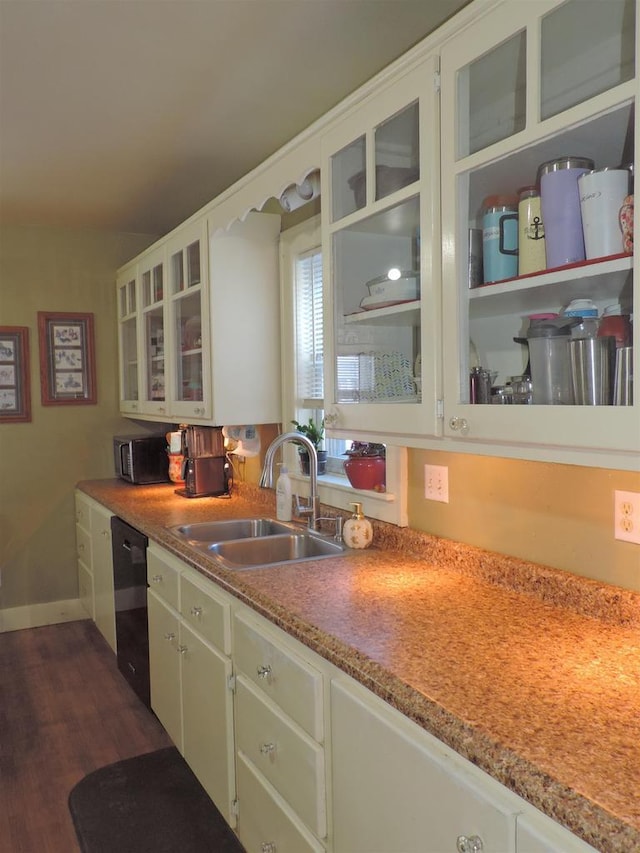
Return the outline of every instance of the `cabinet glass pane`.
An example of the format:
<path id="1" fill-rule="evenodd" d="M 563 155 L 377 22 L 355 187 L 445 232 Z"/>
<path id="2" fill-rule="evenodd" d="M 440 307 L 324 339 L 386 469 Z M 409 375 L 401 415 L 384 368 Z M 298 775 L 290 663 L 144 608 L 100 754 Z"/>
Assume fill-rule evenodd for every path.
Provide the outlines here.
<path id="1" fill-rule="evenodd" d="M 365 137 L 362 136 L 331 157 L 332 216 L 334 222 L 365 206 L 366 200 Z"/>
<path id="2" fill-rule="evenodd" d="M 176 354 L 177 361 L 176 368 L 176 397 L 177 401 L 203 400 L 203 375 L 202 352 L 201 323 L 201 305 L 200 292 L 191 290 L 184 295 L 176 299 L 174 303 L 175 319 L 175 338 L 178 343 Z"/>
<path id="3" fill-rule="evenodd" d="M 157 307 L 147 312 L 145 316 L 145 349 L 147 356 L 147 373 L 146 377 L 147 389 L 147 400 L 165 401 L 165 369 L 164 346 L 164 317 L 162 307 Z"/>
<path id="4" fill-rule="evenodd" d="M 172 255 L 170 261 L 170 285 L 171 293 L 174 294 L 178 293 L 184 289 L 185 276 L 184 275 L 184 270 L 183 251 L 181 250 Z"/>
<path id="5" fill-rule="evenodd" d="M 138 379 L 137 336 L 136 318 L 132 317 L 121 324 L 122 368 L 122 394 L 124 400 L 139 400 Z"/>
<path id="6" fill-rule="evenodd" d="M 524 129 L 526 118 L 526 32 L 523 30 L 461 70 L 457 77 L 457 159 L 467 156 Z"/>
<path id="7" fill-rule="evenodd" d="M 153 268 L 153 303 L 158 302 L 162 300 L 164 291 L 163 272 L 163 267 L 161 263 Z"/>
<path id="8" fill-rule="evenodd" d="M 611 0 L 585 3 L 581 0 L 570 0 L 543 18 L 541 33 L 541 115 L 545 119 L 633 78 L 635 71 L 634 45 L 635 41 L 635 0 Z"/>
<path id="9" fill-rule="evenodd" d="M 151 271 L 146 271 L 142 273 L 142 303 L 145 308 L 149 306 L 153 303 L 151 284 Z"/>
<path id="10" fill-rule="evenodd" d="M 419 401 L 418 386 L 414 378 L 419 362 L 420 321 L 419 220 L 419 201 L 416 197 L 336 233 L 333 238 L 333 262 L 336 297 L 336 324 L 335 403 L 391 403 Z"/>
<path id="11" fill-rule="evenodd" d="M 416 102 L 377 127 L 375 131 L 375 146 L 376 180 L 375 195 L 376 200 L 383 198 L 403 187 L 419 179 L 419 138 L 418 103 Z"/>
<path id="12" fill-rule="evenodd" d="M 188 246 L 186 251 L 187 255 L 187 286 L 190 287 L 201 283 L 200 248 L 200 244 L 198 240 Z"/>

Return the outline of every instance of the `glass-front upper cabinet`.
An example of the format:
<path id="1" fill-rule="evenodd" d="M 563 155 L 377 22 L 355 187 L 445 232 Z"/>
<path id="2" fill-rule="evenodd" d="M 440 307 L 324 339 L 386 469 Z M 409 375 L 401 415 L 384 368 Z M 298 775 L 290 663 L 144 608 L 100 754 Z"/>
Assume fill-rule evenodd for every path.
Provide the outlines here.
<path id="1" fill-rule="evenodd" d="M 439 299 L 439 224 L 435 199 L 438 185 L 439 159 L 436 60 L 431 59 L 396 83 L 376 91 L 323 140 L 323 242 L 328 268 L 325 272 L 325 317 L 329 317 L 325 370 L 325 418 L 329 429 L 392 434 L 436 434 L 439 426 L 436 414 Z"/>
<path id="2" fill-rule="evenodd" d="M 147 255 L 140 261 L 141 305 L 143 344 L 142 348 L 143 382 L 141 397 L 141 411 L 146 414 L 169 415 L 167 379 L 165 360 L 165 302 L 164 298 L 165 280 L 165 247 L 161 248 Z"/>
<path id="3" fill-rule="evenodd" d="M 637 3 L 633 0 L 538 0 L 528 3 L 506 0 L 444 43 L 441 52 L 443 323 L 445 433 L 453 437 L 604 450 L 627 455 L 637 448 L 640 421 L 640 401 L 632 386 L 633 359 L 638 376 L 637 346 L 634 357 L 632 320 L 638 291 L 632 220 L 633 164 L 637 158 L 636 73 Z"/>
<path id="4" fill-rule="evenodd" d="M 124 413 L 138 413 L 140 409 L 140 369 L 138 345 L 138 268 L 135 263 L 122 269 L 117 276 L 116 289 L 118 323 L 120 410 Z"/>
<path id="5" fill-rule="evenodd" d="M 206 218 L 186 225 L 167 240 L 168 303 L 170 330 L 170 349 L 172 361 L 170 371 L 171 400 L 169 409 L 174 419 L 189 421 L 211 417 L 211 390 L 208 308 L 208 263 Z"/>

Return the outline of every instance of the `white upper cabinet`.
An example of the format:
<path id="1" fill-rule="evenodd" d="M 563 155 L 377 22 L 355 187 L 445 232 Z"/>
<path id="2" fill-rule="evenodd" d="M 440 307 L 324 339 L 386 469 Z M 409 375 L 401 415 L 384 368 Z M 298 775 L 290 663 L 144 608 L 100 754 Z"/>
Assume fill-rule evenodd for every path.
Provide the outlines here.
<path id="1" fill-rule="evenodd" d="M 323 247 L 325 254 L 325 317 L 327 345 L 325 367 L 325 411 L 329 429 L 394 434 L 437 435 L 436 399 L 439 370 L 440 259 L 437 193 L 439 173 L 437 62 L 434 58 L 369 97 L 323 138 Z"/>
<path id="2" fill-rule="evenodd" d="M 612 397 L 603 405 L 577 405 L 573 394 L 561 404 L 542 404 L 534 393 L 532 405 L 473 405 L 469 375 L 475 366 L 488 370 L 493 386 L 507 386 L 511 378 L 524 374 L 530 357 L 527 341 L 531 314 L 559 314 L 573 299 L 592 299 L 600 314 L 610 305 L 620 305 L 623 313 L 633 315 L 638 296 L 637 260 L 622 251 L 612 255 L 548 264 L 554 224 L 546 220 L 546 257 L 540 268 L 519 274 L 516 256 L 511 270 L 484 271 L 469 247 L 482 233 L 484 211 L 498 209 L 501 216 L 495 232 L 502 238 L 501 257 L 511 250 L 507 218 L 515 212 L 504 196 L 517 197 L 520 189 L 537 184 L 539 165 L 564 158 L 587 158 L 599 169 L 633 163 L 637 158 L 635 47 L 637 25 L 635 0 L 540 0 L 525 3 L 508 0 L 457 31 L 441 48 L 442 188 L 444 411 L 445 435 L 496 444 L 515 441 L 522 445 L 606 451 L 600 464 L 625 465 L 638 445 L 640 430 L 640 402 L 636 387 L 636 405 L 612 405 Z M 549 361 L 549 371 L 570 370 L 571 348 L 566 338 L 561 356 Z M 561 381 L 572 387 L 570 372 Z"/>
<path id="3" fill-rule="evenodd" d="M 166 271 L 166 254 L 163 246 L 159 249 L 144 256 L 139 265 L 140 277 L 141 355 L 141 378 L 140 413 L 153 414 L 165 418 L 169 410 L 167 400 L 168 388 L 165 355 L 165 335 L 166 331 L 164 294 Z"/>
<path id="4" fill-rule="evenodd" d="M 138 301 L 138 264 L 132 263 L 121 269 L 118 273 L 116 282 L 117 296 L 119 363 L 120 409 L 123 414 L 137 414 L 140 410 L 140 375 L 141 367 L 139 362 Z"/>

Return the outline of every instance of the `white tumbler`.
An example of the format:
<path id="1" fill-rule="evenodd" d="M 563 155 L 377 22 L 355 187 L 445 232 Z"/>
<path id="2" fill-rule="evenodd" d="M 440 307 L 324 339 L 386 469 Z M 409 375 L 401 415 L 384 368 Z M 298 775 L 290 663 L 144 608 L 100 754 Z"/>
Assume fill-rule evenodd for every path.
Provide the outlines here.
<path id="1" fill-rule="evenodd" d="M 628 170 L 604 168 L 583 174 L 578 181 L 586 259 L 594 259 L 623 253 L 623 235 L 619 219 L 620 210 L 628 193 L 629 175 Z"/>

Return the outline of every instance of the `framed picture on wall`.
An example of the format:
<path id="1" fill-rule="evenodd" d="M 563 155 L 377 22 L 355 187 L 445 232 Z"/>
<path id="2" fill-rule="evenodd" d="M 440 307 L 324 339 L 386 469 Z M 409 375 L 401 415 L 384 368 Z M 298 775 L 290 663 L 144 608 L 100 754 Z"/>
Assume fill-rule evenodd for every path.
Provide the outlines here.
<path id="1" fill-rule="evenodd" d="M 0 326 L 0 423 L 15 423 L 31 421 L 31 413 L 28 328 L 15 326 Z"/>
<path id="2" fill-rule="evenodd" d="M 68 405 L 95 404 L 97 400 L 94 343 L 94 315 L 89 313 L 58 313 L 38 312 L 39 347 L 40 353 L 41 399 L 43 405 Z"/>

